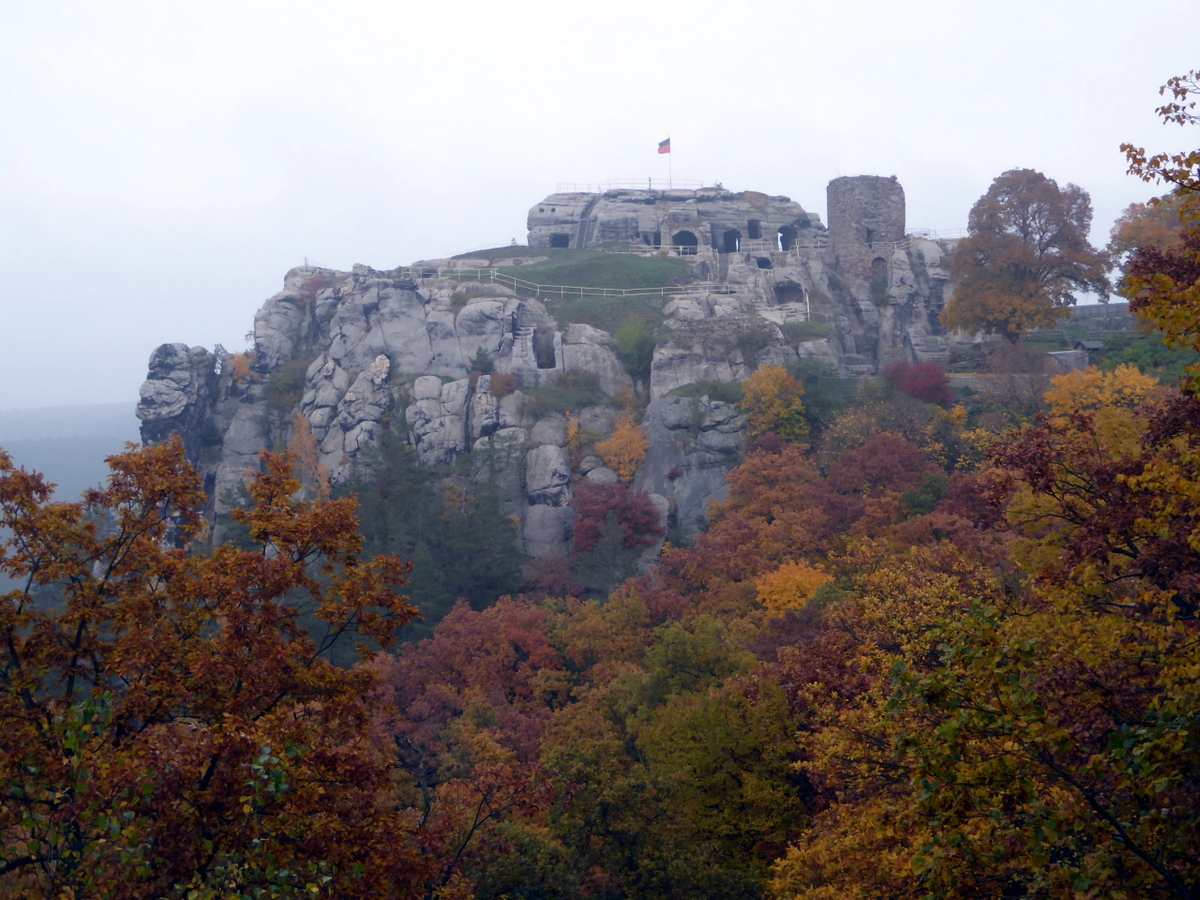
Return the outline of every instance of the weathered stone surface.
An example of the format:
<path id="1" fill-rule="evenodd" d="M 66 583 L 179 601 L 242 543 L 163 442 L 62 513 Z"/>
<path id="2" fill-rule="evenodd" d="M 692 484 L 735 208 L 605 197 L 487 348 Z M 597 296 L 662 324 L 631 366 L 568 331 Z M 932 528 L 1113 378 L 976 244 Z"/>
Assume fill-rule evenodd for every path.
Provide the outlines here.
<path id="1" fill-rule="evenodd" d="M 594 372 L 603 391 L 619 397 L 633 389 L 652 401 L 644 419 L 652 446 L 636 483 L 663 500 L 676 535 L 692 535 L 710 497 L 724 491 L 724 474 L 739 458 L 745 425 L 735 408 L 715 401 L 669 399 L 670 391 L 703 381 L 740 382 L 763 365 L 787 365 L 800 357 L 821 358 L 845 376 L 870 375 L 896 359 L 945 361 L 950 344 L 937 319 L 949 291 L 946 242 L 904 235 L 904 193 L 892 179 L 843 178 L 831 185 L 831 229 L 786 197 L 718 189 L 656 191 L 635 189 L 551 196 L 530 213 L 530 245 L 588 247 L 633 240 L 655 254 L 694 237 L 684 257 L 701 283 L 644 302 L 661 305 L 665 316 L 647 383 L 633 384 L 616 355 L 613 335 L 583 323 L 561 328 L 542 301 L 488 280 L 491 266 L 527 264 L 539 257 L 442 259 L 384 272 L 358 264 L 348 273 L 306 266 L 288 271 L 282 291 L 265 302 L 255 317 L 255 373 L 235 384 L 227 370 L 217 378 L 211 354 L 179 344 L 162 346 L 153 356 L 138 411 L 148 443 L 181 432 L 205 480 L 217 493 L 235 488 L 261 449 L 287 445 L 296 412 L 305 417 L 320 449 L 320 461 L 336 477 L 389 426 L 409 439 L 423 463 L 440 466 L 469 455 L 471 476 L 495 484 L 506 510 L 519 519 L 522 545 L 539 556 L 568 549 L 572 521 L 567 420 L 560 412 L 539 412 L 533 393 L 571 372 Z M 618 411 L 607 405 L 570 410 L 588 441 L 611 435 Z M 599 460 L 586 460 L 575 476 L 604 481 L 612 477 Z M 312 359 L 302 384 L 291 384 L 295 361 Z M 472 365 L 486 370 L 480 349 L 490 357 L 493 375 L 469 372 Z"/>
<path id="2" fill-rule="evenodd" d="M 568 505 L 571 497 L 569 455 L 566 448 L 547 444 L 531 449 L 526 456 L 525 479 L 528 508 L 522 530 L 522 541 L 526 553 L 538 557 L 566 553 L 570 538 L 570 527 L 574 514 Z"/>
<path id="3" fill-rule="evenodd" d="M 531 208 L 528 217 L 528 242 L 530 247 L 562 247 L 581 248 L 627 241 L 647 247 L 687 243 L 721 252 L 753 247 L 767 253 L 778 247 L 785 251 L 808 238 L 807 233 L 820 225 L 819 218 L 788 198 L 747 191 L 736 193 L 717 186 L 692 190 L 613 189 L 601 194 L 571 193 L 553 194 Z"/>
<path id="4" fill-rule="evenodd" d="M 306 375 L 306 388 L 302 401 L 301 409 L 307 416 L 318 410 L 336 406 L 349 388 L 351 380 L 348 372 L 342 368 L 327 354 L 323 354 L 310 365 Z"/>
<path id="5" fill-rule="evenodd" d="M 586 475 L 587 480 L 598 485 L 611 485 L 619 482 L 619 477 L 616 471 L 609 468 L 601 466 L 590 470 Z"/>
<path id="6" fill-rule="evenodd" d="M 225 513 L 242 502 L 241 490 L 246 481 L 246 472 L 259 470 L 259 454 L 269 443 L 269 425 L 266 411 L 262 404 L 238 404 L 229 427 L 224 434 L 222 459 L 216 470 L 213 498 L 217 513 Z"/>
<path id="7" fill-rule="evenodd" d="M 555 412 L 547 415 L 536 422 L 531 431 L 531 441 L 536 444 L 547 444 L 560 446 L 565 445 L 567 436 L 567 419 L 560 413 Z"/>
<path id="8" fill-rule="evenodd" d="M 211 394 L 210 384 L 214 379 L 214 357 L 202 348 L 190 348 L 185 344 L 174 343 L 160 345 L 151 355 L 147 377 L 141 388 L 136 414 L 141 421 L 142 443 L 150 444 L 165 441 L 173 434 L 182 434 L 191 460 L 195 462 L 204 439 L 205 423 L 210 412 Z"/>
<path id="9" fill-rule="evenodd" d="M 569 454 L 566 448 L 548 444 L 544 444 L 531 449 L 526 456 L 526 482 L 527 496 L 531 505 L 546 505 L 558 507 L 566 505 L 570 498 L 570 473 Z"/>
<path id="10" fill-rule="evenodd" d="M 722 498 L 729 489 L 724 476 L 740 459 L 740 450 L 744 437 L 744 420 L 732 405 L 706 399 L 669 398 L 651 402 L 641 423 L 647 434 L 649 446 L 647 456 L 634 481 L 635 487 L 666 499 L 670 510 L 669 524 L 678 539 L 690 540 L 699 532 L 710 498 Z"/>
<path id="11" fill-rule="evenodd" d="M 435 376 L 426 376 L 418 379 L 414 385 L 414 402 L 406 409 L 406 420 L 409 426 L 410 441 L 424 464 L 432 466 L 447 465 L 470 446 L 466 429 L 467 405 L 470 388 L 468 380 L 464 379 L 444 384 Z"/>
<path id="12" fill-rule="evenodd" d="M 597 376 L 601 390 L 610 395 L 618 396 L 632 387 L 632 382 L 616 355 L 614 340 L 608 333 L 586 324 L 570 324 L 562 341 L 563 369 L 568 372 L 588 372 Z"/>
<path id="13" fill-rule="evenodd" d="M 530 556 L 537 558 L 564 555 L 568 552 L 570 546 L 574 513 L 569 507 L 555 507 L 535 504 L 528 507 L 526 512 L 521 535 L 523 551 Z"/>
<path id="14" fill-rule="evenodd" d="M 680 324 L 656 348 L 651 366 L 650 389 L 652 399 L 658 399 L 674 389 L 701 381 L 728 382 L 744 380 L 760 366 L 767 365 L 784 366 L 796 357 L 796 352 L 787 345 L 778 327 L 759 318 L 745 316 L 708 319 Z"/>
<path id="15" fill-rule="evenodd" d="M 283 362 L 293 357 L 300 337 L 305 315 L 302 305 L 304 300 L 294 294 L 285 291 L 267 300 L 256 314 L 254 326 L 254 369 L 260 372 L 271 372 Z"/>
<path id="16" fill-rule="evenodd" d="M 148 377 L 141 387 L 137 415 L 142 422 L 158 422 L 174 419 L 184 412 L 188 404 L 196 399 L 198 388 L 198 378 L 193 351 L 185 343 L 162 344 L 151 354 Z"/>
<path id="17" fill-rule="evenodd" d="M 904 190 L 896 179 L 877 176 L 851 176 L 834 179 L 827 187 L 830 238 L 834 247 L 839 269 L 846 277 L 861 284 L 869 283 L 873 278 L 873 265 L 876 258 L 886 260 L 905 237 L 906 227 Z"/>
<path id="18" fill-rule="evenodd" d="M 595 456 L 587 456 L 580 461 L 578 469 L 581 475 L 586 475 L 593 470 L 603 466 L 602 460 Z"/>
<path id="19" fill-rule="evenodd" d="M 379 356 L 366 371 L 361 373 L 339 399 L 335 407 L 315 407 L 318 391 L 306 392 L 306 400 L 312 394 L 314 403 L 308 415 L 309 425 L 320 446 L 320 462 L 336 480 L 341 478 L 349 465 L 361 450 L 374 442 L 383 426 L 384 419 L 392 404 L 392 397 L 386 386 L 390 364 L 386 356 Z M 348 376 L 329 359 L 315 372 L 318 378 L 331 369 L 328 382 L 318 382 L 331 385 L 338 372 Z"/>

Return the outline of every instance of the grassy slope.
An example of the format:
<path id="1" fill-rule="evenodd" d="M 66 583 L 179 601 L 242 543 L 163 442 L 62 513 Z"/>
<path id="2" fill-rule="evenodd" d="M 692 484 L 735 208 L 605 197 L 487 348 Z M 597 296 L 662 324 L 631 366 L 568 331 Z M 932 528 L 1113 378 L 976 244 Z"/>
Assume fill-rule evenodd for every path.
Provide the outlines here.
<path id="1" fill-rule="evenodd" d="M 694 281 L 691 265 L 685 260 L 676 258 L 644 257 L 626 254 L 566 250 L 562 251 L 545 251 L 550 258 L 545 261 L 522 266 L 501 268 L 501 272 L 538 284 L 623 289 L 664 287 Z"/>

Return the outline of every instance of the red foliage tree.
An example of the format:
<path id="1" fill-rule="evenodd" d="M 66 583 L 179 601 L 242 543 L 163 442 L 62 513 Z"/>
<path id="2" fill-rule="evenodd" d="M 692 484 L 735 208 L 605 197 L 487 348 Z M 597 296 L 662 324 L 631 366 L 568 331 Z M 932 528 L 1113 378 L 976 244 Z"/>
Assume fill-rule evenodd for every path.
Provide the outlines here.
<path id="1" fill-rule="evenodd" d="M 611 515 L 616 525 L 621 529 L 623 546 L 628 549 L 653 545 L 666 532 L 659 523 L 659 513 L 645 492 L 636 491 L 623 484 L 598 485 L 586 480 L 576 486 L 571 504 L 577 514 L 574 530 L 574 549 L 576 553 L 586 553 L 596 549 Z"/>
<path id="2" fill-rule="evenodd" d="M 903 439 L 889 433 L 874 433 L 861 448 L 843 453 L 830 469 L 829 482 L 837 491 L 866 496 L 875 496 L 887 491 L 903 491 L 913 488 L 921 479 L 923 473 L 933 468 L 919 447 Z"/>
<path id="3" fill-rule="evenodd" d="M 892 385 L 903 394 L 928 403 L 945 406 L 954 400 L 949 384 L 949 378 L 942 367 L 930 361 L 913 363 L 905 361 L 897 361 L 887 366 L 881 374 L 885 381 Z"/>

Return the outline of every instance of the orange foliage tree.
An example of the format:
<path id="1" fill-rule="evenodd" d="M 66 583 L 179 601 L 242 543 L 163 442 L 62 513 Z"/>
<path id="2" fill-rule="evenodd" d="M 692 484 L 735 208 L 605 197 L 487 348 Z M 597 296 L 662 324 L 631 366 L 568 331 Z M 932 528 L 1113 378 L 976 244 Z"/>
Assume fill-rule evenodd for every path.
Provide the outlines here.
<path id="1" fill-rule="evenodd" d="M 832 577 L 803 561 L 785 563 L 777 569 L 759 578 L 757 583 L 759 599 L 769 614 L 778 615 L 802 609 L 819 587 L 832 581 Z"/>
<path id="2" fill-rule="evenodd" d="M 1132 173 L 1147 181 L 1161 181 L 1173 186 L 1180 219 L 1185 223 L 1175 244 L 1166 246 L 1144 244 L 1133 253 L 1126 267 L 1122 291 L 1130 300 L 1130 309 L 1154 323 L 1164 334 L 1167 345 L 1194 350 L 1200 348 L 1200 149 L 1171 154 L 1161 153 L 1148 156 L 1142 148 L 1123 145 Z M 1200 117 L 1195 114 L 1195 95 L 1200 92 L 1200 69 L 1168 80 L 1160 92 L 1171 94 L 1172 100 L 1156 111 L 1164 121 L 1183 125 L 1200 124 Z M 1187 367 L 1194 380 L 1200 372 L 1200 364 Z"/>
<path id="3" fill-rule="evenodd" d="M 7 897 L 136 898 L 264 896 L 323 891 L 366 898 L 404 893 L 419 867 L 405 813 L 390 801 L 391 777 L 367 732 L 374 675 L 364 669 L 340 670 L 322 659 L 320 651 L 344 632 L 359 633 L 383 642 L 416 612 L 395 589 L 405 583 L 406 566 L 393 557 L 360 563 L 353 499 L 300 503 L 288 457 L 265 455 L 263 472 L 248 485 L 253 507 L 233 513 L 248 529 L 257 550 L 220 546 L 207 555 L 189 554 L 186 544 L 201 526 L 202 489 L 178 442 L 113 456 L 109 484 L 78 503 L 55 503 L 43 478 L 19 469 L 0 451 L 0 568 L 16 585 L 0 598 L 0 734 L 0 893 Z M 312 611 L 321 625 L 311 637 L 297 625 L 301 611 Z"/>
<path id="4" fill-rule="evenodd" d="M 314 488 L 317 492 L 317 496 L 324 498 L 330 496 L 331 484 L 331 471 L 320 464 L 320 447 L 308 421 L 299 411 L 292 419 L 294 435 L 288 446 L 288 450 L 295 457 L 295 468 L 305 486 Z"/>
<path id="5" fill-rule="evenodd" d="M 748 435 L 752 440 L 768 433 L 775 433 L 786 442 L 797 443 L 807 440 L 809 432 L 802 399 L 804 392 L 804 384 L 779 366 L 763 366 L 742 383 L 743 399 L 738 406 L 747 418 Z"/>
<path id="6" fill-rule="evenodd" d="M 648 449 L 648 440 L 643 429 L 636 424 L 631 413 L 625 412 L 618 417 L 615 429 L 611 438 L 596 445 L 596 451 L 607 467 L 614 470 L 622 483 L 629 483 L 636 474 L 638 468 L 644 460 Z"/>
<path id="7" fill-rule="evenodd" d="M 1051 326 L 1063 316 L 1074 302 L 1073 291 L 1084 289 L 1106 294 L 1105 259 L 1087 240 L 1092 216 L 1090 196 L 1075 184 L 1062 187 L 1038 171 L 1017 168 L 999 175 L 969 213 L 969 235 L 956 247 L 952 260 L 952 276 L 957 285 L 953 298 L 941 314 L 941 321 L 948 329 L 1001 334 L 1015 342 L 1034 328 Z"/>
<path id="8" fill-rule="evenodd" d="M 234 383 L 242 385 L 256 379 L 251 369 L 254 359 L 254 351 L 233 354 L 230 358 L 231 376 Z"/>

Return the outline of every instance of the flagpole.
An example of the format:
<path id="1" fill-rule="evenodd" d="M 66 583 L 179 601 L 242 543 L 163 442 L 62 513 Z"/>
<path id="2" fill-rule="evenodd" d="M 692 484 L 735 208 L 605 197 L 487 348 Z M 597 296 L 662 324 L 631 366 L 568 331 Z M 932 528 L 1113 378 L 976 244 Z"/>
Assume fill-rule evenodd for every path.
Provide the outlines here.
<path id="1" fill-rule="evenodd" d="M 672 189 L 673 183 L 673 153 L 667 153 L 668 157 L 669 179 L 668 184 L 669 190 Z M 667 139 L 670 140 L 670 135 Z"/>

